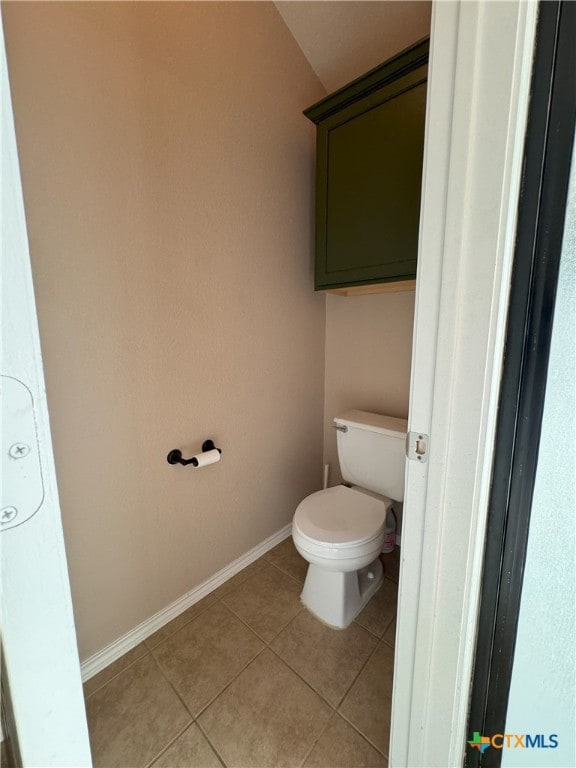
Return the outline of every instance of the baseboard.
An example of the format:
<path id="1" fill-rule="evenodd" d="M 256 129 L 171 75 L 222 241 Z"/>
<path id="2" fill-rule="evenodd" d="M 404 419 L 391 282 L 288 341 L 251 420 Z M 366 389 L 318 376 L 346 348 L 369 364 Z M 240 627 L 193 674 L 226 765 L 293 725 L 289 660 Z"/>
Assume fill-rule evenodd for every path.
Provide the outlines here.
<path id="1" fill-rule="evenodd" d="M 81 673 L 83 682 L 94 676 L 169 622 L 196 603 L 289 536 L 291 531 L 291 523 L 280 530 L 215 574 L 207 580 L 166 607 L 100 651 L 85 660 L 81 665 Z"/>

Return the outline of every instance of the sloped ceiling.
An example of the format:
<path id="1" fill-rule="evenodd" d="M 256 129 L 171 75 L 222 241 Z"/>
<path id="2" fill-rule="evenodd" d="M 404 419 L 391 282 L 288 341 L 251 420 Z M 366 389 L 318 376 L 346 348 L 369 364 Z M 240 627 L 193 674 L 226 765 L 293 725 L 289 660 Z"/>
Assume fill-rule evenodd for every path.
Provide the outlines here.
<path id="1" fill-rule="evenodd" d="M 416 0 L 358 0 L 354 1 L 340 0 L 290 0 L 274 2 L 278 10 L 313 69 L 328 92 L 334 91 L 430 33 L 431 2 Z"/>

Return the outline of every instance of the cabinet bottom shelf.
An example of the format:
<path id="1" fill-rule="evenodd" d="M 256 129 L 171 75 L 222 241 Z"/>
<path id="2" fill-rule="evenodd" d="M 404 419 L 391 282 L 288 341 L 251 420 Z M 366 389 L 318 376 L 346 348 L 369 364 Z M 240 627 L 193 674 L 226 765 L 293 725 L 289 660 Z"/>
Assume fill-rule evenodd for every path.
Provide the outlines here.
<path id="1" fill-rule="evenodd" d="M 416 279 L 400 281 L 394 281 L 382 283 L 359 285 L 335 288 L 323 289 L 325 293 L 346 296 L 354 296 L 381 293 L 411 291 L 415 290 L 416 284 Z"/>

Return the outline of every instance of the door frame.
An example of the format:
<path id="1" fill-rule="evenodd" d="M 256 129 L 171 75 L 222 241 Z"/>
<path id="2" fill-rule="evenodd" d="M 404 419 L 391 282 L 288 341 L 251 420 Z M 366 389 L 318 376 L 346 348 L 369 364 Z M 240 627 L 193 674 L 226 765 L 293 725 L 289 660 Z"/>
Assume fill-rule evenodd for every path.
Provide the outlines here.
<path id="1" fill-rule="evenodd" d="M 481 571 L 516 224 L 538 3 L 517 0 L 507 3 L 475 2 L 436 3 L 433 7 L 428 101 L 410 401 L 409 430 L 430 435 L 427 462 L 407 461 L 389 765 L 393 768 L 461 766 L 466 744 L 466 725 L 478 614 Z"/>
<path id="2" fill-rule="evenodd" d="M 544 406 L 556 292 L 561 257 L 576 117 L 576 50 L 573 45 L 576 26 L 576 4 L 549 0 L 541 5 L 537 33 L 528 130 L 526 137 L 523 183 L 519 206 L 518 232 L 512 282 L 492 485 L 489 507 L 474 675 L 471 695 L 468 733 L 504 734 L 515 649 Z M 501 766 L 503 749 L 491 749 L 482 754 L 476 749 L 468 749 L 466 766 Z"/>
<path id="3" fill-rule="evenodd" d="M 11 750 L 17 765 L 51 768 L 86 768 L 92 765 L 82 687 L 74 620 L 50 432 L 18 158 L 2 24 L 0 15 L 0 39 L 2 187 L 2 375 L 28 391 L 30 399 L 25 411 L 19 403 L 17 413 L 26 412 L 36 433 L 36 444 L 30 439 L 30 455 L 40 462 L 40 484 L 44 494 L 31 496 L 32 477 L 31 464 L 24 470 L 26 481 L 23 487 L 12 487 L 13 498 L 3 498 L 3 502 L 17 511 L 13 523 L 5 523 L 0 534 L 1 590 L 2 691 L 8 699 L 6 709 Z M 11 428 L 10 397 L 5 392 L 4 406 L 9 414 L 3 426 L 2 450 L 8 452 L 10 447 L 5 438 Z M 26 510 L 34 513 L 19 522 Z"/>

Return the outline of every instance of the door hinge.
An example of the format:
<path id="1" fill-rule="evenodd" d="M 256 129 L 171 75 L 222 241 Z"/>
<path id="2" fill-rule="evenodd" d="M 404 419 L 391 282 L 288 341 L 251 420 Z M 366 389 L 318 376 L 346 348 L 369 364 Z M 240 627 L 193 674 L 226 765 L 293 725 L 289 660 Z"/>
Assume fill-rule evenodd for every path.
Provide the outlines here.
<path id="1" fill-rule="evenodd" d="M 0 497 L 0 532 L 16 527 L 31 518 L 41 506 L 44 500 L 44 489 L 33 397 L 28 387 L 20 380 L 10 376 L 1 374 L 0 379 L 0 389 L 2 396 L 2 428 L 3 432 L 2 451 L 2 482 Z"/>

